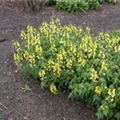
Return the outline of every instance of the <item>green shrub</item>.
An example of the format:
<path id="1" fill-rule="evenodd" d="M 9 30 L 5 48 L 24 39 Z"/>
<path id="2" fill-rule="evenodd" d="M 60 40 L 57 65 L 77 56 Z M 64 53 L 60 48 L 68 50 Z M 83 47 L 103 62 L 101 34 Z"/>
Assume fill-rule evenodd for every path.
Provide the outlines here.
<path id="1" fill-rule="evenodd" d="M 114 4 L 116 3 L 116 0 L 107 0 L 106 2 Z"/>
<path id="2" fill-rule="evenodd" d="M 51 6 L 55 6 L 56 4 L 56 0 L 49 0 L 49 5 Z"/>
<path id="3" fill-rule="evenodd" d="M 90 32 L 90 28 L 87 26 L 85 31 L 80 27 L 76 27 L 73 25 L 61 26 L 58 19 L 54 21 L 52 20 L 50 23 L 44 22 L 43 23 L 39 30 L 38 30 L 31 26 L 28 26 L 26 31 L 22 30 L 21 35 L 22 42 L 20 43 L 16 41 L 14 44 L 16 50 L 14 54 L 14 58 L 15 62 L 21 69 L 30 75 L 38 79 L 39 78 L 41 82 L 41 87 L 46 87 L 50 88 L 50 91 L 55 94 L 59 94 L 64 89 L 69 89 L 69 98 L 74 98 L 86 100 L 96 108 L 96 114 L 98 118 L 113 118 L 120 119 L 120 60 L 120 31 L 112 32 L 100 32 L 97 36 L 93 36 Z"/>
<path id="4" fill-rule="evenodd" d="M 101 3 L 106 2 L 110 3 L 114 3 L 117 1 L 115 0 L 50 0 L 50 4 L 53 5 L 59 10 L 70 12 L 80 12 L 92 9 L 98 9 L 99 8 Z"/>
<path id="5" fill-rule="evenodd" d="M 89 5 L 89 9 L 97 9 L 101 6 L 100 5 L 99 1 L 95 0 L 88 0 Z"/>
<path id="6" fill-rule="evenodd" d="M 71 12 L 84 11 L 89 9 L 89 5 L 88 2 L 84 1 L 85 0 L 79 1 L 67 1 L 63 0 L 61 1 L 57 1 L 56 8 L 59 10 L 68 11 L 66 12 Z"/>

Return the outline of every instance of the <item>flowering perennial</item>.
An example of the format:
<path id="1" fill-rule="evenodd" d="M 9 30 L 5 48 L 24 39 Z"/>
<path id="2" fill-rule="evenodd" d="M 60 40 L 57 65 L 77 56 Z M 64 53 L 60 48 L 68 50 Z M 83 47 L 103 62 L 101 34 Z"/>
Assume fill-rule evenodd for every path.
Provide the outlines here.
<path id="1" fill-rule="evenodd" d="M 120 119 L 120 60 L 120 36 L 119 32 L 115 33 L 103 32 L 97 34 L 99 35 L 94 36 L 90 33 L 90 29 L 88 26 L 84 31 L 81 27 L 77 27 L 71 24 L 63 26 L 61 26 L 59 18 L 48 23 L 43 21 L 41 28 L 37 29 L 29 25 L 28 24 L 27 30 L 21 30 L 21 41 L 20 43 L 16 41 L 14 44 L 15 48 L 14 58 L 15 64 L 19 66 L 23 71 L 36 78 L 41 80 L 41 86 L 43 87 L 45 86 L 49 88 L 51 92 L 55 94 L 59 94 L 62 90 L 68 88 L 70 93 L 68 97 L 74 98 L 85 99 L 89 102 L 95 106 L 97 111 L 96 114 L 98 118 L 113 118 Z"/>

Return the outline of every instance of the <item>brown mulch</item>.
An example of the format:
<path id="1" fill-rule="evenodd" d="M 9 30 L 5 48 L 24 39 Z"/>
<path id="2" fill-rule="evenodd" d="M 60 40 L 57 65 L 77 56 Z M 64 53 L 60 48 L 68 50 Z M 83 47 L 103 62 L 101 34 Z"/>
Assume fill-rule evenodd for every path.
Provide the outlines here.
<path id="1" fill-rule="evenodd" d="M 0 40 L 5 39 L 8 41 L 0 42 L 0 116 L 5 120 L 96 120 L 95 113 L 93 109 L 89 106 L 84 104 L 81 101 L 68 99 L 68 94 L 64 92 L 59 96 L 51 94 L 48 89 L 41 90 L 39 83 L 35 80 L 30 79 L 30 78 L 25 76 L 19 71 L 17 69 L 13 61 L 13 46 L 12 44 L 13 40 L 19 40 L 20 30 L 25 28 L 29 24 L 33 25 L 37 27 L 41 25 L 42 21 L 50 21 L 51 17 L 52 18 L 60 17 L 62 23 L 65 24 L 71 23 L 77 26 L 90 26 L 93 34 L 100 32 L 98 31 L 120 29 L 120 4 L 119 2 L 115 5 L 104 4 L 99 10 L 95 10 L 82 13 L 75 13 L 57 12 L 54 8 L 48 7 L 43 8 L 41 11 L 34 13 L 25 13 L 22 9 L 18 4 L 13 2 L 13 3 L 0 4 Z M 20 88 L 26 84 L 29 85 L 32 90 L 24 93 Z"/>

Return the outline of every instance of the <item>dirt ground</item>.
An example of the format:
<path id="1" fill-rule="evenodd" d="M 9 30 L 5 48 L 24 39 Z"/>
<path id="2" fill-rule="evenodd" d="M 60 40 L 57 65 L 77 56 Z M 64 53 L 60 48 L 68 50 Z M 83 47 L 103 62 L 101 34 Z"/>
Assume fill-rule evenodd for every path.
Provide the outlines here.
<path id="1" fill-rule="evenodd" d="M 8 6 L 6 5 L 0 9 L 0 39 L 9 39 L 5 42 L 0 42 L 0 117 L 4 120 L 96 120 L 95 113 L 91 106 L 86 105 L 82 102 L 75 100 L 68 99 L 68 94 L 63 92 L 61 96 L 54 95 L 47 89 L 41 89 L 39 83 L 35 80 L 33 80 L 28 77 L 24 75 L 19 71 L 17 69 L 13 61 L 13 48 L 12 44 L 13 40 L 20 40 L 19 38 L 20 30 L 25 28 L 29 24 L 38 27 L 44 20 L 48 21 L 52 18 L 60 17 L 62 23 L 65 24 L 71 23 L 77 26 L 90 26 L 93 34 L 95 34 L 100 31 L 105 30 L 109 30 L 120 29 L 120 3 L 115 4 L 117 5 L 112 5 L 104 4 L 99 10 L 86 12 L 82 13 L 75 13 L 57 12 L 54 8 L 48 7 L 43 8 L 42 10 L 36 13 L 26 14 L 28 13 L 23 12 L 21 8 L 16 6 L 18 5 L 16 4 Z M 21 87 L 27 84 L 32 90 L 24 93 L 21 89 Z"/>

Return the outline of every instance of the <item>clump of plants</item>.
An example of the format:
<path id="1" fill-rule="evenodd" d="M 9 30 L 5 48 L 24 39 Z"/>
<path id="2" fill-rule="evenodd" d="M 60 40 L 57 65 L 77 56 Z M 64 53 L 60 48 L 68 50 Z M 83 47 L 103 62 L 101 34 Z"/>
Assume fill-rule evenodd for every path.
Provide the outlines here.
<path id="1" fill-rule="evenodd" d="M 24 72 L 35 78 L 40 80 L 41 87 L 48 87 L 52 93 L 56 94 L 60 94 L 63 89 L 69 89 L 69 98 L 75 98 L 85 100 L 96 108 L 96 115 L 98 119 L 103 118 L 113 118 L 120 119 L 120 59 L 120 31 L 112 32 L 101 32 L 97 34 L 99 35 L 94 36 L 90 33 L 90 29 L 88 26 L 84 31 L 81 27 L 77 27 L 71 24 L 63 26 L 61 26 L 59 19 L 57 19 L 50 22 L 43 22 L 41 28 L 37 29 L 32 26 L 27 25 L 27 30 L 21 30 L 21 42 L 14 42 L 15 47 L 14 60 L 16 65 Z"/>
<path id="2" fill-rule="evenodd" d="M 56 6 L 55 7 L 59 10 L 70 12 L 79 12 L 80 10 L 80 12 L 88 10 L 97 9 L 100 7 L 103 2 L 114 3 L 117 1 L 115 0 L 51 0 L 49 1 L 50 5 Z"/>
<path id="3" fill-rule="evenodd" d="M 91 9 L 95 9 L 99 8 L 100 5 L 98 1 L 96 0 L 88 0 L 90 1 L 82 0 L 60 0 L 62 1 L 57 1 L 56 6 L 57 9 L 60 10 L 66 11 L 69 12 L 74 12 L 81 11 L 79 12 L 85 11 Z"/>
<path id="4" fill-rule="evenodd" d="M 49 5 L 51 6 L 55 6 L 56 4 L 56 0 L 49 0 Z"/>

